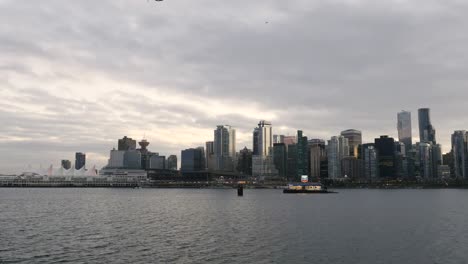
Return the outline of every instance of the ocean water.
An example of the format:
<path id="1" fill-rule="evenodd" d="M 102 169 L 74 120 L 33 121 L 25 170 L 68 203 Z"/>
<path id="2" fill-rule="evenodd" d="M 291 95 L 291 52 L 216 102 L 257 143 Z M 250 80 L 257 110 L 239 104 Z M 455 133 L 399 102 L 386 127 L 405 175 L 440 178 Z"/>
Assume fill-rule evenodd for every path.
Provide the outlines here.
<path id="1" fill-rule="evenodd" d="M 370 263 L 468 263 L 468 190 L 338 190 L 339 194 L 284 194 L 279 190 L 244 190 L 244 197 L 237 197 L 236 189 L 52 189 L 0 189 L 0 263 Z"/>

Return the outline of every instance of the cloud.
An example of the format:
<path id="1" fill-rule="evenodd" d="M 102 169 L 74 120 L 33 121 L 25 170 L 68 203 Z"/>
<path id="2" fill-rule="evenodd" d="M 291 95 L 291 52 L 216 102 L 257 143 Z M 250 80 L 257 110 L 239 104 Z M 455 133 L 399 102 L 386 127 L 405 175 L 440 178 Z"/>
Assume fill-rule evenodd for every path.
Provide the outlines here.
<path id="1" fill-rule="evenodd" d="M 294 134 L 296 129 L 301 129 L 310 137 L 328 138 L 347 128 L 361 129 L 366 142 L 382 134 L 396 135 L 396 113 L 403 109 L 413 111 L 413 135 L 417 136 L 417 108 L 430 106 L 438 140 L 447 152 L 450 147 L 450 134 L 468 123 L 464 102 L 468 94 L 466 34 L 468 4 L 463 1 L 391 1 L 379 2 L 367 0 L 293 1 L 288 2 L 273 0 L 217 2 L 211 0 L 189 1 L 92 1 L 66 2 L 60 1 L 32 2 L 2 0 L 0 4 L 0 143 L 0 169 L 7 171 L 18 171 L 27 163 L 48 165 L 67 157 L 72 159 L 74 150 L 93 153 L 90 162 L 102 166 L 109 151 L 124 134 L 139 139 L 145 135 L 151 143 L 150 148 L 163 154 L 179 154 L 181 149 L 203 145 L 205 141 L 212 140 L 214 127 L 218 124 L 231 124 L 238 128 L 238 148 L 251 145 L 251 133 L 260 118 L 272 120 L 276 132 Z"/>

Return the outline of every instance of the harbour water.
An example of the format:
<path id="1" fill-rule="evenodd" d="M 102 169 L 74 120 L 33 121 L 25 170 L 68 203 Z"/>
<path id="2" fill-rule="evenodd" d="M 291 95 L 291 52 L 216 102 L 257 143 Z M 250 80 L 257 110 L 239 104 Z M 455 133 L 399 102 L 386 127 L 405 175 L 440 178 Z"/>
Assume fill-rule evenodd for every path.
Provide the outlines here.
<path id="1" fill-rule="evenodd" d="M 339 190 L 339 194 L 283 194 L 281 190 L 263 190 L 245 189 L 243 197 L 237 197 L 237 189 L 117 189 L 5 188 L 0 190 L 0 263 L 279 263 L 468 263 L 468 190 Z"/>

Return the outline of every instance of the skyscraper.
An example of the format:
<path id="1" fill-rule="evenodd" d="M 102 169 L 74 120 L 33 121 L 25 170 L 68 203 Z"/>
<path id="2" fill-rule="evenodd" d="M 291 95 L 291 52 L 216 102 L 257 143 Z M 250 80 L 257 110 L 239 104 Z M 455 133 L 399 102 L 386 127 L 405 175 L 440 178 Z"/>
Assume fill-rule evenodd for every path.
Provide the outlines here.
<path id="1" fill-rule="evenodd" d="M 181 155 L 181 171 L 184 172 L 191 172 L 204 171 L 205 169 L 205 162 L 204 149 L 203 147 L 199 147 L 197 148 L 193 148 L 182 150 Z"/>
<path id="2" fill-rule="evenodd" d="M 454 131 L 451 138 L 452 144 L 453 165 L 455 177 L 462 179 L 468 179 L 468 132 L 464 130 Z"/>
<path id="3" fill-rule="evenodd" d="M 405 148 L 408 152 L 410 148 L 411 150 L 412 144 L 412 131 L 411 116 L 411 112 L 407 111 L 402 111 L 397 114 L 397 121 L 398 137 L 399 141 L 405 144 Z"/>
<path id="4" fill-rule="evenodd" d="M 433 167 L 432 162 L 432 150 L 431 146 L 433 146 L 429 143 L 421 142 L 418 144 L 419 148 L 419 156 L 420 176 L 425 179 L 429 179 L 432 178 L 432 172 Z"/>
<path id="5" fill-rule="evenodd" d="M 363 143 L 362 142 L 362 135 L 361 131 L 353 129 L 347 129 L 349 130 L 342 131 L 341 134 L 344 137 L 348 139 L 349 149 L 349 156 L 351 156 L 357 158 L 358 156 L 358 146 Z"/>
<path id="6" fill-rule="evenodd" d="M 274 164 L 277 170 L 280 177 L 286 177 L 287 175 L 287 149 L 284 143 L 274 143 L 273 148 L 273 156 Z"/>
<path id="7" fill-rule="evenodd" d="M 206 142 L 206 153 L 205 151 L 206 159 L 206 166 L 209 171 L 215 170 L 215 164 L 216 166 L 215 160 L 214 147 L 214 143 L 213 141 L 210 141 Z"/>
<path id="8" fill-rule="evenodd" d="M 330 179 L 340 178 L 343 176 L 341 172 L 341 162 L 343 158 L 349 156 L 349 150 L 348 139 L 340 135 L 341 136 L 333 136 L 328 142 L 327 148 L 328 166 L 328 175 Z"/>
<path id="9" fill-rule="evenodd" d="M 303 136 L 303 132 L 299 129 L 297 132 L 297 170 L 296 175 L 298 180 L 300 179 L 301 175 L 308 175 L 308 162 L 309 164 L 308 157 L 308 142 L 307 137 Z"/>
<path id="10" fill-rule="evenodd" d="M 323 162 L 327 157 L 325 143 L 325 141 L 320 139 L 313 139 L 308 141 L 309 148 L 310 164 L 310 172 L 309 176 L 312 178 L 320 178 L 321 176 L 321 162 Z"/>
<path id="11" fill-rule="evenodd" d="M 233 171 L 233 159 L 236 153 L 236 136 L 235 132 L 236 132 L 234 128 L 228 125 L 218 125 L 216 130 L 214 130 L 214 151 L 216 163 L 216 169 L 222 171 Z"/>
<path id="12" fill-rule="evenodd" d="M 126 136 L 124 136 L 124 138 L 118 140 L 118 150 L 122 151 L 131 150 L 135 150 L 136 148 L 136 140 L 131 139 L 133 138 L 129 138 Z"/>
<path id="13" fill-rule="evenodd" d="M 374 143 L 370 143 L 368 144 L 364 144 L 363 143 L 362 148 L 364 163 L 364 168 L 365 178 L 368 180 L 374 180 L 378 178 L 378 160 L 377 152 L 374 146 Z"/>
<path id="14" fill-rule="evenodd" d="M 420 108 L 419 110 L 418 108 L 419 129 L 420 142 L 429 142 L 433 144 L 436 144 L 436 132 L 434 128 L 431 123 L 430 116 L 430 109 L 428 108 Z"/>
<path id="15" fill-rule="evenodd" d="M 395 142 L 393 138 L 386 136 L 381 136 L 375 139 L 375 149 L 377 150 L 378 158 L 379 176 L 382 178 L 392 178 L 396 177 L 395 166 Z"/>
<path id="16" fill-rule="evenodd" d="M 75 169 L 79 170 L 80 169 L 84 167 L 85 167 L 86 159 L 86 155 L 85 153 L 77 152 L 75 154 Z"/>
<path id="17" fill-rule="evenodd" d="M 258 122 L 258 127 L 254 129 L 253 136 L 253 145 L 254 155 L 266 156 L 271 154 L 271 151 L 273 139 L 272 130 L 272 126 L 271 122 L 263 120 L 262 120 Z"/>

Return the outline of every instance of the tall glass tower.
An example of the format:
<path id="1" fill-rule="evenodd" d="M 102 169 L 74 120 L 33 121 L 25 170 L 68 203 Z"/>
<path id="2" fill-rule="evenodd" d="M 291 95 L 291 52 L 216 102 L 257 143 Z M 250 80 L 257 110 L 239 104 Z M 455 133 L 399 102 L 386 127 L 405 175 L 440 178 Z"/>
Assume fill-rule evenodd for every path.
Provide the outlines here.
<path id="1" fill-rule="evenodd" d="M 436 144 L 436 133 L 434 128 L 431 123 L 430 118 L 430 109 L 428 108 L 420 108 L 419 110 L 418 108 L 419 129 L 420 142 L 424 142 L 429 143 Z"/>
<path id="2" fill-rule="evenodd" d="M 216 169 L 219 170 L 229 171 L 233 169 L 232 165 L 232 160 L 236 154 L 236 132 L 234 128 L 228 125 L 218 125 L 216 130 L 214 130 L 214 153 L 216 160 Z"/>
<path id="3" fill-rule="evenodd" d="M 411 112 L 407 111 L 402 111 L 397 114 L 397 122 L 398 136 L 399 142 L 401 142 L 405 144 L 405 148 L 407 153 L 412 147 L 412 131 L 411 116 Z"/>

